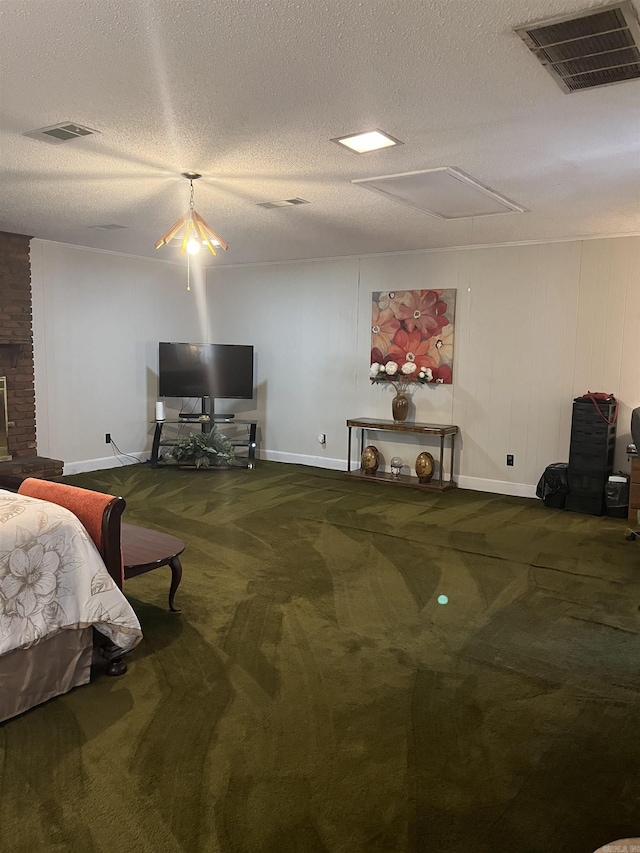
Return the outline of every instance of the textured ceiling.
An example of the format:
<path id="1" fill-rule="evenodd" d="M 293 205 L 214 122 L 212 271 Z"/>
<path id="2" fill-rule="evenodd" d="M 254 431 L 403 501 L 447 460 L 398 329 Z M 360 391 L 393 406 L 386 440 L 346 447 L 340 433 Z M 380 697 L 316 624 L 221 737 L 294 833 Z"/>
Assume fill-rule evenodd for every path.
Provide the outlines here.
<path id="1" fill-rule="evenodd" d="M 178 173 L 194 169 L 205 176 L 196 184 L 195 207 L 231 247 L 210 263 L 230 264 L 633 232 L 640 231 L 640 80 L 565 96 L 512 30 L 519 24 L 601 5 L 587 0 L 222 0 L 3 0 L 0 6 L 0 229 L 73 244 L 156 257 L 179 258 L 176 247 L 154 250 L 155 241 L 187 208 L 189 186 Z M 351 179 L 446 166 L 458 167 L 531 212 L 445 223 L 351 184 Z M 379 127 L 405 142 L 399 148 L 358 156 L 328 141 L 338 135 Z M 66 120 L 100 130 L 100 134 L 56 146 L 21 136 L 24 132 Z M 311 204 L 266 211 L 256 203 L 300 196 Z M 87 226 L 122 225 L 125 230 L 97 231 Z"/>

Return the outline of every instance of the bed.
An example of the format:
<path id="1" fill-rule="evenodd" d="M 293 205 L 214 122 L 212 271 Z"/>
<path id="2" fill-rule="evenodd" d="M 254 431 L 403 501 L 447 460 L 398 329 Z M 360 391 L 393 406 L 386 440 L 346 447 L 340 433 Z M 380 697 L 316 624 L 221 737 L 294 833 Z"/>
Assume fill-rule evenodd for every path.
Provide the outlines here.
<path id="1" fill-rule="evenodd" d="M 142 634 L 137 617 L 110 573 L 93 538 L 74 513 L 55 502 L 57 490 L 74 488 L 36 481 L 36 490 L 51 489 L 53 499 L 44 499 L 0 489 L 0 722 L 89 681 L 95 630 L 122 656 L 140 642 Z M 93 494 L 85 490 L 74 490 L 85 499 Z M 109 530 L 108 512 L 104 516 L 103 531 Z"/>

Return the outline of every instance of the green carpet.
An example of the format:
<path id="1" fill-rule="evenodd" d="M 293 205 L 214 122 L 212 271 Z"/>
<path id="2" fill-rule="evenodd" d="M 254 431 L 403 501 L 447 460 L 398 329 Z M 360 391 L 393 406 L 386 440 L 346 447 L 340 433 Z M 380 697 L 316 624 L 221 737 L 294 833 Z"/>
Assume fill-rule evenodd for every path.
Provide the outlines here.
<path id="1" fill-rule="evenodd" d="M 97 669 L 93 682 L 1 726 L 2 784 L 0 791 L 0 850 L 13 851 L 301 853 L 587 853 L 612 840 L 640 834 L 640 548 L 624 539 L 626 521 L 549 510 L 537 501 L 459 490 L 441 495 L 352 480 L 342 473 L 262 461 L 256 469 L 206 472 L 135 466 L 66 478 L 70 482 L 126 497 L 125 520 L 176 534 L 187 543 L 178 615 L 167 612 L 168 568 L 128 581 L 126 592 L 138 614 L 146 637 L 131 655 L 127 675 L 110 680 Z"/>

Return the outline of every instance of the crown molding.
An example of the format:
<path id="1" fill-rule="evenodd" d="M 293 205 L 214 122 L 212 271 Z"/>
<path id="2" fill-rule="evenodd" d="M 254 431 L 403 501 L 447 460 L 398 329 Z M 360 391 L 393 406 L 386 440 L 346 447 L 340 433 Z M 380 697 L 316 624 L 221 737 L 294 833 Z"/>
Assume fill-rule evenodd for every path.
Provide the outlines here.
<path id="1" fill-rule="evenodd" d="M 455 246 L 384 252 L 294 259 L 230 264 L 209 264 L 201 266 L 206 274 L 209 270 L 286 265 L 325 262 L 332 262 L 391 256 L 399 256 L 463 251 L 473 251 L 481 249 L 500 248 L 573 242 L 583 242 L 595 240 L 630 238 L 640 237 L 640 230 L 631 232 L 517 241 L 496 243 L 470 244 Z M 181 259 L 169 259 L 83 246 L 34 237 L 30 243 L 55 245 L 77 250 L 130 258 L 182 267 L 185 261 Z"/>
<path id="2" fill-rule="evenodd" d="M 516 241 L 496 243 L 470 244 L 447 247 L 428 248 L 374 253 L 363 253 L 351 255 L 331 256 L 288 260 L 255 262 L 231 264 L 211 264 L 206 267 L 207 271 L 211 270 L 263 266 L 275 266 L 306 263 L 353 260 L 369 258 L 463 251 L 472 251 L 480 249 L 499 248 L 572 242 L 582 242 L 594 240 L 629 238 L 640 237 L 640 231 L 606 234 Z"/>

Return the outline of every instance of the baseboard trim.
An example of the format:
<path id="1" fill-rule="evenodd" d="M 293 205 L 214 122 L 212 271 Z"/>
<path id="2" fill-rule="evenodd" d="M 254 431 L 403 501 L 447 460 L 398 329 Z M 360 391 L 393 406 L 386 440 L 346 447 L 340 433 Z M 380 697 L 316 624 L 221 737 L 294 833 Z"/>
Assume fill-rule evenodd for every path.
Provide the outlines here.
<path id="1" fill-rule="evenodd" d="M 527 484 L 485 479 L 466 476 L 460 476 L 455 479 L 460 488 L 518 497 L 535 498 L 536 486 Z M 259 459 L 294 464 L 300 464 L 329 469 L 347 471 L 346 460 L 276 451 L 264 450 L 258 453 Z M 355 467 L 358 467 L 358 462 L 354 462 Z"/>
<path id="2" fill-rule="evenodd" d="M 106 457 L 88 460 L 73 462 L 64 464 L 63 471 L 64 476 L 70 475 L 132 465 L 147 461 L 149 454 L 148 450 L 124 455 L 113 455 Z M 134 462 L 133 456 L 139 462 Z"/>
<path id="3" fill-rule="evenodd" d="M 464 489 L 519 497 L 536 498 L 536 486 L 527 484 L 463 476 L 456 477 L 457 486 Z M 343 471 L 347 470 L 346 460 L 331 457 L 317 456 L 270 450 L 259 450 L 257 454 L 258 459 Z M 64 476 L 137 464 L 132 457 L 141 462 L 148 461 L 149 451 L 142 451 L 129 454 L 75 462 L 64 464 Z M 353 463 L 357 468 L 358 462 Z"/>
<path id="4" fill-rule="evenodd" d="M 527 484 L 485 479 L 466 476 L 460 476 L 456 478 L 459 487 L 465 489 L 519 497 L 532 498 L 536 498 L 536 486 Z"/>
<path id="5" fill-rule="evenodd" d="M 347 471 L 346 460 L 327 457 L 313 456 L 279 451 L 263 450 L 256 455 L 261 459 L 286 463 L 306 465 L 334 470 L 340 470 Z"/>

